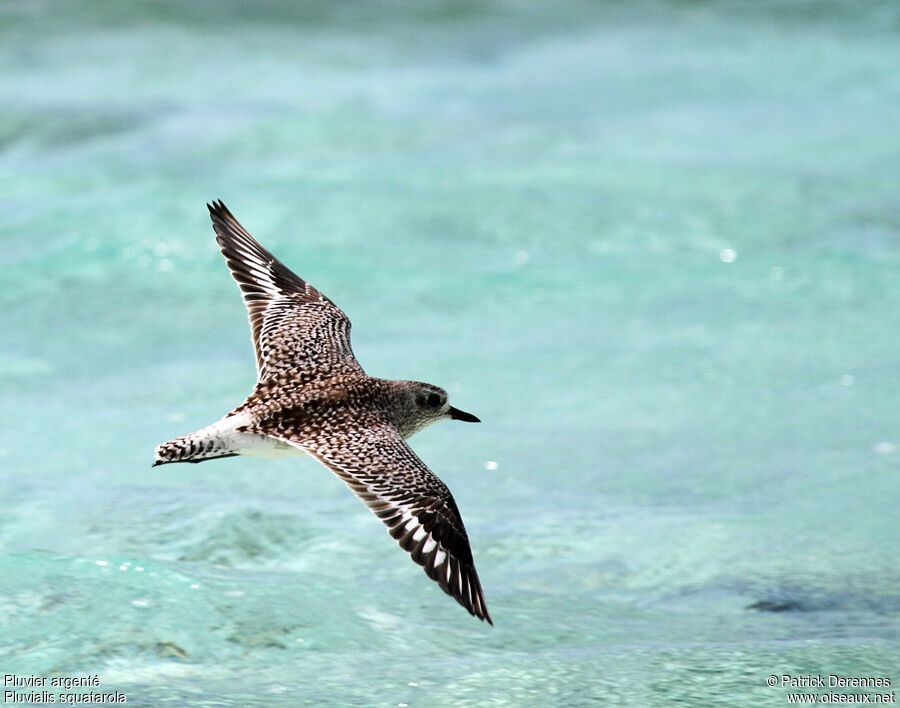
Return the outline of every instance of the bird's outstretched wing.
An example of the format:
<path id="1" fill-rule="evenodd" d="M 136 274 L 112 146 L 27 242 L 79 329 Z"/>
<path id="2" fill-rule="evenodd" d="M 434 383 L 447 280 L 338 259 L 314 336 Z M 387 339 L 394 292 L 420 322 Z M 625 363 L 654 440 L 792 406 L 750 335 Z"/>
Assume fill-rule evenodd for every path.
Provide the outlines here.
<path id="1" fill-rule="evenodd" d="M 315 457 L 345 482 L 350 488 L 388 528 L 390 534 L 443 590 L 475 616 L 492 624 L 475 566 L 467 534 L 460 513 L 448 488 L 416 455 L 393 426 L 386 424 L 373 427 L 344 427 L 337 436 L 326 432 L 318 435 L 301 432 L 295 435 L 286 435 L 283 439 Z"/>
<path id="2" fill-rule="evenodd" d="M 338 373 L 362 373 L 362 369 L 356 360 L 350 345 L 350 322 L 344 313 L 329 299 L 281 263 L 246 231 L 222 202 L 218 201 L 208 205 L 217 240 L 231 273 L 241 290 L 249 315 L 253 343 L 256 355 L 258 382 L 275 379 L 287 374 L 294 380 L 311 380 L 330 377 Z"/>

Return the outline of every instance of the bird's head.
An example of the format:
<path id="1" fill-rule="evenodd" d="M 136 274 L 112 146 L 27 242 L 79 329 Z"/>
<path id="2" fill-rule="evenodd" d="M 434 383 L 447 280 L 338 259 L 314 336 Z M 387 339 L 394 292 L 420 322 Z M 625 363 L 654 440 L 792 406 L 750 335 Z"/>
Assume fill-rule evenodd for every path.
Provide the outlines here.
<path id="1" fill-rule="evenodd" d="M 477 417 L 449 405 L 448 394 L 444 389 L 433 385 L 419 382 L 403 382 L 404 395 L 399 424 L 401 434 L 406 438 L 434 423 L 446 419 L 459 420 L 469 422 L 481 422 Z"/>

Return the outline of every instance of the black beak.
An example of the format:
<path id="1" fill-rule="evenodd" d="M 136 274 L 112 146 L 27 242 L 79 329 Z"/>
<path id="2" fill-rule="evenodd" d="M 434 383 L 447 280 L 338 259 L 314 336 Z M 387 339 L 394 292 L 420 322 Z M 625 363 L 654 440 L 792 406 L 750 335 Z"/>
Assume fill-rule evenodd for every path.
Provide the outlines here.
<path id="1" fill-rule="evenodd" d="M 481 422 L 477 417 L 473 415 L 460 410 L 455 408 L 451 406 L 448 411 L 451 418 L 455 420 L 459 420 L 469 422 Z"/>

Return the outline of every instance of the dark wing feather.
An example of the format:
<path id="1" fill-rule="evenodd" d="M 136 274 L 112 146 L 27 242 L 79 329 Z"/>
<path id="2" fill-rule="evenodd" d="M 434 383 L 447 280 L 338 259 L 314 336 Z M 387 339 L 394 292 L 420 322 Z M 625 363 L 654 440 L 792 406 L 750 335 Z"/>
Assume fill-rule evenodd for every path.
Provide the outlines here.
<path id="1" fill-rule="evenodd" d="M 311 454 L 337 474 L 388 528 L 390 534 L 443 590 L 475 616 L 492 624 L 475 566 L 468 538 L 460 513 L 448 488 L 416 455 L 393 426 L 385 425 L 374 428 L 342 429 L 348 437 L 337 445 L 332 436 L 324 435 L 317 439 L 286 439 L 292 444 Z"/>
<path id="2" fill-rule="evenodd" d="M 302 379 L 328 378 L 336 373 L 363 373 L 350 347 L 350 322 L 344 313 L 329 299 L 281 263 L 245 230 L 220 200 L 208 206 L 217 240 L 231 273 L 241 290 L 248 311 L 257 364 L 258 380 L 263 381 L 286 374 Z"/>

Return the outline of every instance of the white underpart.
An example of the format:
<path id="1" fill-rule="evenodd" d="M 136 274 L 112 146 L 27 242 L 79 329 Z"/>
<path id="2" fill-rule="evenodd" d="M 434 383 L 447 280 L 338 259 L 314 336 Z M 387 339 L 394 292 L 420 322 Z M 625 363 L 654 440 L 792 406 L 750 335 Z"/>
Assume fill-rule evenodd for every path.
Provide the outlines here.
<path id="1" fill-rule="evenodd" d="M 240 432 L 235 429 L 247 425 L 251 422 L 251 418 L 246 412 L 232 416 L 228 416 L 197 432 L 199 436 L 216 438 L 222 452 L 229 452 L 252 457 L 274 458 L 302 456 L 306 454 L 302 449 L 273 437 L 254 433 Z"/>

